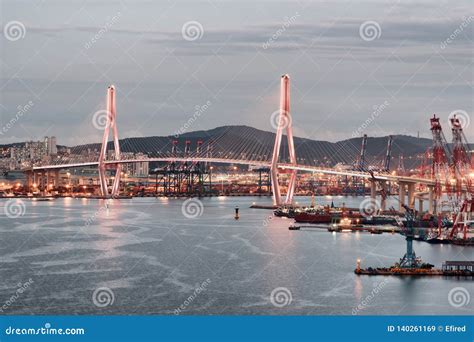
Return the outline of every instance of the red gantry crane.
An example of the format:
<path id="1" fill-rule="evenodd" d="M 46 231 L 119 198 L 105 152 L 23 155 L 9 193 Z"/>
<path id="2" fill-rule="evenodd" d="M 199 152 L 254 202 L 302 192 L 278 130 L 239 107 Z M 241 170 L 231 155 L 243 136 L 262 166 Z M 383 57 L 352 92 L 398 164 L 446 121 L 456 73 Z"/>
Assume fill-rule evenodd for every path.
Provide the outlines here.
<path id="1" fill-rule="evenodd" d="M 472 167 L 472 162 L 469 153 L 468 143 L 463 130 L 462 124 L 455 114 L 450 120 L 452 132 L 452 163 L 451 167 L 453 179 L 456 209 L 454 213 L 454 220 L 453 227 L 449 233 L 449 237 L 454 243 L 467 244 L 468 240 L 467 233 L 473 219 L 474 205 L 472 181 L 471 173 Z M 462 232 L 462 239 L 458 239 L 458 232 Z"/>
<path id="2" fill-rule="evenodd" d="M 434 193 L 437 206 L 442 195 L 443 182 L 449 198 L 450 197 L 451 191 L 450 179 L 449 160 L 450 151 L 440 123 L 440 119 L 434 115 L 430 120 L 433 139 L 432 154 L 432 163 L 431 176 L 435 181 Z M 436 212 L 439 209 L 435 207 Z"/>

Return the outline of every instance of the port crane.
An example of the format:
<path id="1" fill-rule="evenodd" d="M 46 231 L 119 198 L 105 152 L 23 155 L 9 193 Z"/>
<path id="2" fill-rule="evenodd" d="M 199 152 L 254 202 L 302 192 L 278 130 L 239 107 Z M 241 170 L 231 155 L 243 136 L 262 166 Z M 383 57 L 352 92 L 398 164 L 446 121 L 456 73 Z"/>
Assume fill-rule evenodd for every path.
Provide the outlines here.
<path id="1" fill-rule="evenodd" d="M 366 166 L 365 163 L 366 159 L 366 155 L 367 143 L 368 138 L 367 134 L 364 134 L 362 140 L 361 145 L 361 149 L 360 154 L 357 165 L 357 169 L 360 171 L 364 171 Z"/>
<path id="2" fill-rule="evenodd" d="M 450 181 L 449 158 L 451 154 L 441 126 L 440 119 L 434 114 L 432 118 L 430 118 L 431 130 L 433 139 L 432 156 L 432 164 L 431 175 L 435 180 L 435 185 L 434 190 L 436 202 L 437 204 L 441 198 L 443 182 L 451 203 L 452 203 Z M 434 209 L 437 211 L 438 207 Z"/>
<path id="3" fill-rule="evenodd" d="M 411 208 L 407 205 L 402 203 L 401 205 L 405 210 L 406 226 L 400 220 L 398 223 L 401 229 L 404 231 L 406 239 L 406 252 L 399 262 L 398 267 L 403 268 L 417 268 L 421 267 L 422 263 L 421 258 L 416 257 L 416 254 L 413 248 L 414 228 L 414 222 L 416 218 L 416 214 L 415 210 Z M 382 188 L 381 194 L 383 199 L 387 196 L 386 192 Z M 375 181 L 375 177 L 373 172 L 369 171 L 371 175 L 373 181 Z"/>
<path id="4" fill-rule="evenodd" d="M 385 172 L 389 172 L 390 170 L 391 152 L 392 151 L 393 137 L 391 134 L 388 139 L 387 146 L 387 150 L 383 166 L 383 169 Z"/>
<path id="5" fill-rule="evenodd" d="M 405 229 L 406 245 L 406 252 L 404 256 L 400 259 L 399 266 L 401 268 L 419 268 L 421 265 L 421 259 L 416 257 L 415 250 L 414 252 L 413 245 L 414 231 L 413 226 L 415 219 L 415 210 L 406 205 L 402 203 L 402 205 L 405 210 L 406 225 Z M 403 229 L 403 224 L 401 228 Z"/>
<path id="6" fill-rule="evenodd" d="M 457 238 L 458 233 L 462 230 L 462 240 L 466 241 L 468 228 L 473 223 L 474 201 L 471 172 L 472 166 L 471 158 L 469 154 L 468 143 L 459 119 L 454 115 L 450 120 L 452 135 L 452 169 L 455 198 L 454 198 L 457 211 L 454 212 L 453 226 L 448 235 L 450 239 Z M 465 192 L 462 190 L 465 185 Z"/>

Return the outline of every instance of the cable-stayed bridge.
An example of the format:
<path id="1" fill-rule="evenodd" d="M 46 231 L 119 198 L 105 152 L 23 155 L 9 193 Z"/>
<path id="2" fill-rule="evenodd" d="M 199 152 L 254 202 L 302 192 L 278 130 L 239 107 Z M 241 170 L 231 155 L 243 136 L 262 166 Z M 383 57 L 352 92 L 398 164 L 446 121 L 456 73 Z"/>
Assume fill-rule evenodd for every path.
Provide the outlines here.
<path id="1" fill-rule="evenodd" d="M 282 75 L 281 80 L 280 110 L 272 114 L 270 121 L 276 130 L 276 134 L 267 133 L 255 135 L 255 130 L 250 128 L 241 130 L 237 136 L 230 127 L 213 139 L 197 140 L 197 148 L 191 149 L 191 142 L 187 140 L 183 149 L 178 145 L 178 140 L 166 141 L 158 141 L 150 146 L 140 146 L 143 142 L 136 139 L 125 139 L 120 144 L 116 116 L 116 92 L 113 86 L 109 87 L 107 93 L 107 108 L 104 112 L 106 121 L 99 154 L 88 154 L 87 146 L 74 148 L 70 155 L 62 156 L 47 164 L 34 166 L 27 170 L 28 183 L 37 174 L 46 175 L 65 169 L 98 166 L 101 196 L 118 196 L 122 164 L 149 162 L 178 163 L 216 163 L 266 167 L 270 169 L 274 205 L 292 204 L 297 181 L 297 172 L 307 172 L 369 179 L 371 186 L 371 195 L 374 200 L 377 195 L 377 186 L 383 193 L 388 181 L 399 183 L 401 207 L 405 202 L 405 196 L 408 195 L 408 204 L 413 206 L 415 193 L 415 184 L 420 183 L 427 185 L 429 190 L 429 210 L 433 211 L 433 195 L 432 191 L 435 181 L 428 177 L 411 177 L 392 174 L 382 165 L 379 170 L 370 170 L 367 165 L 383 164 L 366 156 L 363 147 L 359 156 L 354 156 L 354 150 L 343 144 L 322 144 L 316 150 L 310 143 L 300 142 L 296 149 L 292 128 L 292 116 L 290 112 L 290 80 L 288 75 Z M 289 176 L 286 197 L 282 198 L 279 181 L 283 172 Z M 136 154 L 122 151 L 147 150 L 146 154 L 137 159 Z M 114 175 L 111 188 L 107 177 L 107 170 L 113 170 Z M 353 166 L 348 168 L 334 167 L 335 163 Z M 297 157 L 300 152 L 304 157 Z M 388 161 L 391 155 L 387 153 Z M 112 141 L 108 142 L 111 134 Z M 382 199 L 382 206 L 386 205 Z"/>

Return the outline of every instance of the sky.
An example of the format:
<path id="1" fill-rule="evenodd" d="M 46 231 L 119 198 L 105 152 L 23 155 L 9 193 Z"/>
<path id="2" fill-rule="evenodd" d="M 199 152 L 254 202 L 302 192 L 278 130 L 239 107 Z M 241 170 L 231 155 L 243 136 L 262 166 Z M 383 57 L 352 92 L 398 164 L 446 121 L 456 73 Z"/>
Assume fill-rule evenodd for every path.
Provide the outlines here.
<path id="1" fill-rule="evenodd" d="M 450 138 L 448 119 L 454 111 L 461 117 L 468 140 L 474 143 L 473 62 L 474 4 L 470 1 L 410 1 L 406 0 L 332 1 L 225 1 L 211 0 L 201 1 L 29 0 L 0 0 L 0 19 L 3 33 L 0 37 L 0 144 L 56 136 L 59 144 L 74 145 L 100 141 L 107 86 L 113 83 L 117 90 L 117 123 L 120 137 L 172 135 L 178 132 L 208 129 L 224 125 L 246 125 L 273 132 L 272 119 L 279 106 L 279 84 L 281 74 L 290 74 L 292 127 L 296 136 L 320 140 L 336 141 L 361 135 L 380 136 L 391 134 L 406 134 L 430 137 L 429 118 L 434 113 L 440 116 L 448 141 Z"/>

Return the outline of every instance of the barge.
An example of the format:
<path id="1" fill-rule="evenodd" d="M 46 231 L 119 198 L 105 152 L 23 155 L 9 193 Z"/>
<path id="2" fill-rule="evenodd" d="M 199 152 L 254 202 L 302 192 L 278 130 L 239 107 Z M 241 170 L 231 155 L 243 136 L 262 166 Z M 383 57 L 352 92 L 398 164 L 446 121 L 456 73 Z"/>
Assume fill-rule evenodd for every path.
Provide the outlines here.
<path id="1" fill-rule="evenodd" d="M 444 276 L 467 277 L 474 277 L 474 261 L 447 261 L 443 264 L 441 269 L 434 268 L 434 265 L 428 264 L 422 264 L 417 267 L 401 267 L 397 265 L 387 268 L 371 268 L 371 267 L 364 269 L 360 268 L 360 260 L 358 260 L 356 269 L 354 271 L 355 274 L 360 275 L 370 275 L 378 276 L 376 275 L 389 276 Z"/>

